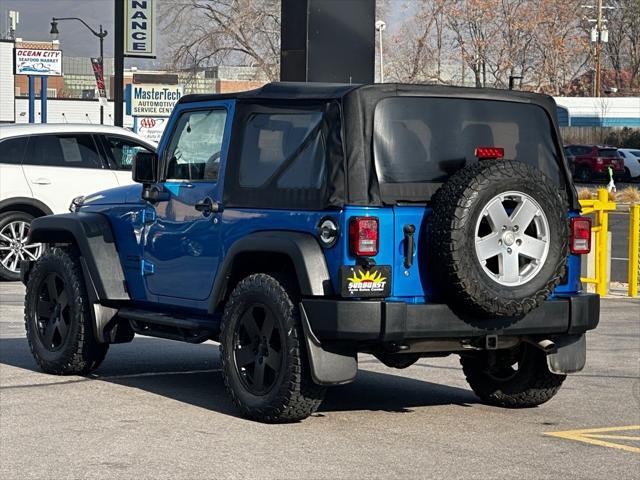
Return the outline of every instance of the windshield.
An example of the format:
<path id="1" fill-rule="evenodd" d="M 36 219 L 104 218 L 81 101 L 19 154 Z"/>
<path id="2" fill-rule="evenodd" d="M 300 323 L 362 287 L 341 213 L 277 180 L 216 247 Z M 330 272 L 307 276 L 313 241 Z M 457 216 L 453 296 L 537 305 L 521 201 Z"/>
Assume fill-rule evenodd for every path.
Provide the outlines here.
<path id="1" fill-rule="evenodd" d="M 410 197 L 415 201 L 420 189 L 418 184 L 441 183 L 462 167 L 477 162 L 474 151 L 478 147 L 499 147 L 504 149 L 504 159 L 521 161 L 536 167 L 560 186 L 559 154 L 554 143 L 551 122 L 542 108 L 532 104 L 487 100 L 417 97 L 394 97 L 381 100 L 375 109 L 374 135 L 374 156 L 377 173 L 382 188 L 399 200 L 403 197 L 401 190 L 407 191 L 407 184 L 413 185 Z"/>

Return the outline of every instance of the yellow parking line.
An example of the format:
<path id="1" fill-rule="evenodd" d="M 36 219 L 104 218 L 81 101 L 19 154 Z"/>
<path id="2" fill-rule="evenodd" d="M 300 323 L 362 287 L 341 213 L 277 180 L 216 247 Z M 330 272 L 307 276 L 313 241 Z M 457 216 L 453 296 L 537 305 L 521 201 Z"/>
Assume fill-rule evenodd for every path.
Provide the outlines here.
<path id="1" fill-rule="evenodd" d="M 582 434 L 585 436 L 589 437 L 589 438 L 608 439 L 626 440 L 631 441 L 640 441 L 640 436 L 636 436 L 614 435 L 592 434 Z"/>
<path id="2" fill-rule="evenodd" d="M 606 433 L 611 433 L 636 430 L 640 431 L 640 425 L 631 425 L 633 426 L 610 427 L 606 427 L 590 429 L 585 429 L 557 432 L 545 432 L 545 435 L 582 442 L 593 445 L 622 450 L 634 453 L 640 453 L 640 448 L 608 441 L 602 440 L 600 438 L 614 439 L 631 441 L 640 439 L 640 437 L 635 436 L 613 435 L 606 435 Z"/>

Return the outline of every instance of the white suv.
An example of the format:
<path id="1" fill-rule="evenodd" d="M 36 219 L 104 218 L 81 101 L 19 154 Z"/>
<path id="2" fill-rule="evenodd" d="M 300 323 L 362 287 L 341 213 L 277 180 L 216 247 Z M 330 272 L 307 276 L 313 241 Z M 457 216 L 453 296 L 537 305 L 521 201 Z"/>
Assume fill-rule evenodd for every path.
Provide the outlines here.
<path id="1" fill-rule="evenodd" d="M 155 145 L 130 131 L 117 127 L 86 124 L 23 124 L 0 126 L 0 279 L 15 280 L 19 278 L 20 260 L 37 258 L 43 249 L 40 244 L 26 244 L 32 218 L 55 213 L 67 212 L 73 198 L 121 185 L 133 183 L 130 172 L 132 159 L 135 153 L 140 150 L 155 151 Z"/>

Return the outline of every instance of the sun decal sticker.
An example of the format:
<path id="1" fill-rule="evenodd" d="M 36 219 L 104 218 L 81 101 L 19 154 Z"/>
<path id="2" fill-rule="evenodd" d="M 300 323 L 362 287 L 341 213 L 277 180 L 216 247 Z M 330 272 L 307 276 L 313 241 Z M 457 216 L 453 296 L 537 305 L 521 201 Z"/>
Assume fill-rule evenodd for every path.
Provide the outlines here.
<path id="1" fill-rule="evenodd" d="M 390 286 L 389 279 L 391 275 L 391 270 L 389 266 L 375 266 L 369 269 L 365 269 L 360 266 L 343 266 L 341 270 L 341 292 L 343 296 L 354 297 L 380 297 L 387 296 L 390 292 Z"/>

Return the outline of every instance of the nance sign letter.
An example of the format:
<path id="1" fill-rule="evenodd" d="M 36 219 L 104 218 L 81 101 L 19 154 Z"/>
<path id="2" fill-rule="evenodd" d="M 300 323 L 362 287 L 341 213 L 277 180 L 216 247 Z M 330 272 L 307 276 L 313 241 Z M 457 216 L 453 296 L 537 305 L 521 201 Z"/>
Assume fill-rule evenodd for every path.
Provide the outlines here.
<path id="1" fill-rule="evenodd" d="M 182 95 L 183 91 L 182 86 L 176 85 L 131 84 L 131 115 L 135 117 L 169 117 L 175 105 Z"/>
<path id="2" fill-rule="evenodd" d="M 19 48 L 14 48 L 15 58 L 15 75 L 62 76 L 62 50 L 46 50 Z"/>
<path id="3" fill-rule="evenodd" d="M 125 23 L 124 56 L 155 58 L 155 15 L 154 0 L 125 0 Z"/>

